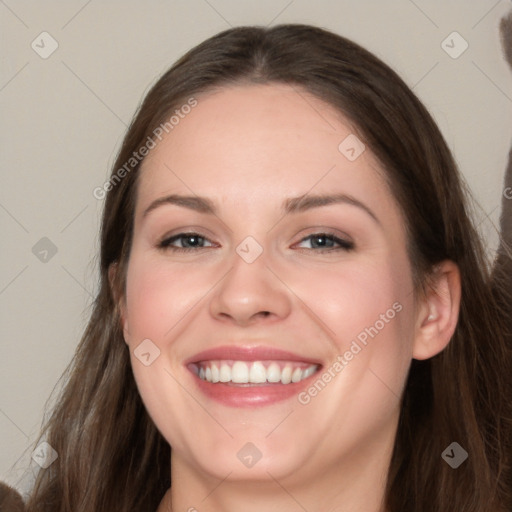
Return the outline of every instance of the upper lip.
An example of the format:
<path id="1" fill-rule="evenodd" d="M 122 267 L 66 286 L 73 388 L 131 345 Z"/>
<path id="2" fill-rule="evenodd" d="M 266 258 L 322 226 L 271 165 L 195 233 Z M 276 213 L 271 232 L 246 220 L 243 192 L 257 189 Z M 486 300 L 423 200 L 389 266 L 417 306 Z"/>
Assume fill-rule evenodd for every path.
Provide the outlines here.
<path id="1" fill-rule="evenodd" d="M 185 362 L 185 365 L 192 363 L 197 363 L 201 361 L 214 360 L 228 360 L 253 361 L 274 360 L 303 362 L 320 365 L 322 364 L 319 360 L 279 349 L 269 346 L 256 346 L 224 345 L 205 350 L 194 355 Z"/>

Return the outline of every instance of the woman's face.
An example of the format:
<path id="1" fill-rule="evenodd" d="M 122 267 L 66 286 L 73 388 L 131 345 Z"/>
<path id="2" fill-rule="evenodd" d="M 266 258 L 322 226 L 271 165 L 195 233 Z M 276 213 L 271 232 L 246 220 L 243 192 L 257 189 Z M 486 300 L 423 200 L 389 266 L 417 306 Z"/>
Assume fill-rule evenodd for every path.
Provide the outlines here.
<path id="1" fill-rule="evenodd" d="M 219 479 L 269 479 L 269 474 L 279 481 L 313 479 L 333 467 L 354 469 L 390 456 L 399 413 L 399 400 L 413 353 L 415 319 L 412 274 L 407 254 L 404 221 L 372 152 L 358 145 L 353 129 L 333 108 L 301 90 L 285 85 L 251 85 L 234 87 L 197 97 L 197 103 L 150 152 L 142 167 L 137 195 L 133 243 L 128 265 L 123 324 L 138 388 L 152 419 L 173 448 L 173 463 Z"/>

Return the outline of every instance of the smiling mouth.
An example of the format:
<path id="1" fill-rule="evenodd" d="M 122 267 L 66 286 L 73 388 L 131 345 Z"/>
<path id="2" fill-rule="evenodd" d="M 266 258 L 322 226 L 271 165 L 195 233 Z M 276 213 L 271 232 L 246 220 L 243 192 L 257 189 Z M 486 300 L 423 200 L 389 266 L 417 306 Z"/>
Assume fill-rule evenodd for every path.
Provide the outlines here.
<path id="1" fill-rule="evenodd" d="M 271 360 L 255 361 L 225 360 L 209 360 L 190 364 L 189 369 L 203 381 L 215 384 L 219 383 L 237 386 L 263 386 L 275 384 L 282 384 L 286 385 L 300 382 L 308 378 L 318 371 L 321 365 L 294 361 Z"/>

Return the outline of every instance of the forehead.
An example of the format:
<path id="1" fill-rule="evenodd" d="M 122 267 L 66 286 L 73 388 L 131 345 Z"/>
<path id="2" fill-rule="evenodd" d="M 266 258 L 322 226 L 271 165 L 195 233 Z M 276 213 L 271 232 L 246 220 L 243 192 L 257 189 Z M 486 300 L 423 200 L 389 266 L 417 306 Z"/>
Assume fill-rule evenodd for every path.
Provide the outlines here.
<path id="1" fill-rule="evenodd" d="M 383 206 L 393 200 L 384 181 L 382 170 L 372 153 L 367 149 L 353 162 L 340 150 L 340 144 L 349 137 L 354 137 L 356 128 L 335 108 L 298 87 L 282 84 L 239 85 L 196 96 L 197 105 L 180 118 L 179 122 L 151 151 L 143 163 L 139 180 L 137 210 L 158 196 L 175 192 L 208 196 L 220 203 L 225 200 L 250 201 L 252 205 L 280 203 L 284 196 L 298 196 L 314 189 L 316 193 L 332 192 L 333 187 L 352 194 L 380 196 Z"/>

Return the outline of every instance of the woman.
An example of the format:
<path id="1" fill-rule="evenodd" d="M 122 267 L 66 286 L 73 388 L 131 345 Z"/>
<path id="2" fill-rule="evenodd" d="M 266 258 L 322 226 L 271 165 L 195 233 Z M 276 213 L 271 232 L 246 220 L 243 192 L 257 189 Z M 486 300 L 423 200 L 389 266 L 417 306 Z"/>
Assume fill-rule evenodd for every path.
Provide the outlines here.
<path id="1" fill-rule="evenodd" d="M 510 488 L 510 341 L 500 276 L 491 283 L 482 246 L 468 216 L 465 195 L 454 160 L 431 116 L 395 72 L 359 46 L 327 31 L 303 25 L 284 25 L 268 29 L 249 27 L 230 29 L 202 43 L 179 60 L 148 93 L 129 129 L 109 181 L 94 194 L 106 198 L 101 234 L 101 289 L 60 400 L 43 432 L 57 459 L 40 473 L 28 505 L 29 511 L 327 510 L 504 512 L 512 507 Z"/>

